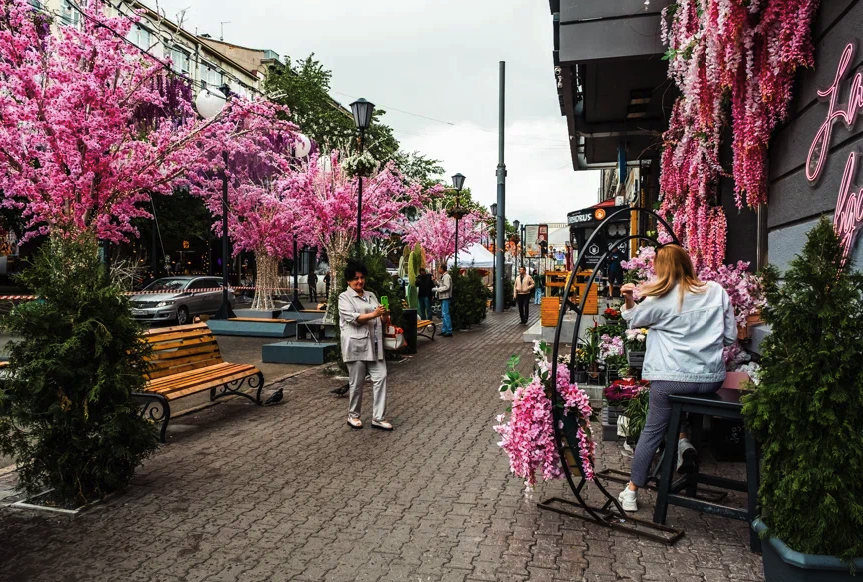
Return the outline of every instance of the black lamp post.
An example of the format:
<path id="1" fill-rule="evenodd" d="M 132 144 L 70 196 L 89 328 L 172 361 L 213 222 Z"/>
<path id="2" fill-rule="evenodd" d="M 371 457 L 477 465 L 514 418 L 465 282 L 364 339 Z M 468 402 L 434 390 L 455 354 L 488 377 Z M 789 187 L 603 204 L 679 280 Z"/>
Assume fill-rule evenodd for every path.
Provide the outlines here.
<path id="1" fill-rule="evenodd" d="M 229 209 L 228 196 L 228 181 L 227 172 L 228 156 L 227 151 L 223 151 L 222 155 L 224 167 L 222 174 L 222 276 L 222 304 L 213 319 L 225 320 L 234 317 L 228 298 L 229 278 L 229 256 L 228 213 Z M 199 94 L 195 103 L 198 112 L 205 118 L 213 118 L 222 111 L 231 95 L 229 87 L 225 84 L 217 90 L 211 90 L 205 87 Z"/>
<path id="2" fill-rule="evenodd" d="M 525 255 L 525 243 L 526 225 L 521 225 L 520 239 L 521 245 L 521 267 L 524 267 Z"/>
<path id="3" fill-rule="evenodd" d="M 519 245 L 520 245 L 524 244 L 520 237 L 520 225 L 520 221 L 514 219 L 513 224 L 514 228 L 516 232 L 516 236 L 518 236 L 519 238 Z M 518 247 L 516 247 L 517 251 Z"/>
<path id="4" fill-rule="evenodd" d="M 459 222 L 465 213 L 460 205 L 460 193 L 464 184 L 465 178 L 462 174 L 458 173 L 452 176 L 452 180 L 453 186 L 456 191 L 456 202 L 455 206 L 451 211 L 450 215 L 455 218 L 455 250 L 454 265 L 456 273 L 458 272 L 458 258 L 459 246 L 458 242 L 459 228 Z"/>
<path id="5" fill-rule="evenodd" d="M 357 129 L 359 130 L 359 153 L 362 154 L 364 145 L 364 137 L 365 131 L 369 128 L 371 121 L 374 108 L 374 104 L 363 98 L 359 98 L 350 105 Z M 363 178 L 360 174 L 358 185 L 358 201 L 357 224 L 357 243 L 358 249 L 361 242 L 361 218 L 362 206 Z"/>

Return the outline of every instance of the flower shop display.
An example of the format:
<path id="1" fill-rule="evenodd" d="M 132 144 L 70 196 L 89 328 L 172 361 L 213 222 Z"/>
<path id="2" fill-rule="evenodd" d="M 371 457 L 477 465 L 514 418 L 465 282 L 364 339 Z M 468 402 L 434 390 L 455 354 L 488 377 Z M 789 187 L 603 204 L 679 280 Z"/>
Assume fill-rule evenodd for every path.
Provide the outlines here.
<path id="1" fill-rule="evenodd" d="M 637 394 L 627 402 L 624 414 L 627 420 L 626 427 L 627 442 L 632 445 L 636 444 L 645 425 L 649 408 L 649 383 L 639 387 Z"/>
<path id="2" fill-rule="evenodd" d="M 802 251 L 784 272 L 781 286 L 775 268 L 765 268 L 764 283 L 767 302 L 761 313 L 773 332 L 763 341 L 759 387 L 744 399 L 743 413 L 747 426 L 761 443 L 762 463 L 759 496 L 761 517 L 753 527 L 767 536 L 762 544 L 765 577 L 768 582 L 794 580 L 858 580 L 863 564 L 863 452 L 863 358 L 863 273 L 853 271 L 851 261 L 845 264 L 841 243 L 829 220 L 823 217 L 811 231 Z"/>
<path id="3" fill-rule="evenodd" d="M 498 424 L 493 429 L 502 437 L 498 444 L 508 454 L 512 473 L 524 479 L 527 488 L 531 490 L 540 476 L 545 480 L 563 479 L 564 475 L 555 442 L 550 391 L 556 389 L 562 403 L 564 415 L 575 420 L 578 425 L 577 434 L 580 457 L 577 462 L 586 479 L 593 480 L 593 460 L 595 447 L 591 437 L 589 420 L 593 412 L 587 395 L 579 388 L 578 383 L 569 383 L 569 369 L 566 364 L 557 364 L 557 386 L 551 386 L 551 363 L 548 359 L 551 349 L 545 341 L 539 341 L 534 344 L 535 366 L 530 378 L 523 376 L 515 369 L 520 360 L 516 355 L 510 359 L 499 390 L 502 399 L 510 402 L 509 418 L 504 413 L 497 417 Z"/>
<path id="4" fill-rule="evenodd" d="M 625 331 L 624 342 L 626 349 L 626 353 L 627 359 L 631 367 L 641 368 L 643 365 L 646 349 L 647 336 L 650 331 L 646 328 L 628 329 Z"/>
<path id="5" fill-rule="evenodd" d="M 624 345 L 622 336 L 611 336 L 607 334 L 603 334 L 601 338 L 599 359 L 605 367 L 606 375 L 608 382 L 617 378 L 619 368 L 626 366 L 627 362 L 625 354 Z"/>
<path id="6" fill-rule="evenodd" d="M 613 322 L 618 321 L 623 317 L 619 309 L 619 308 L 612 307 L 608 307 L 608 308 L 604 310 L 603 315 L 607 322 Z"/>
<path id="7" fill-rule="evenodd" d="M 618 418 L 625 415 L 629 402 L 640 394 L 649 384 L 647 380 L 621 379 L 613 382 L 603 390 L 603 408 L 601 417 L 603 428 L 603 440 L 617 440 L 617 434 Z"/>
<path id="8" fill-rule="evenodd" d="M 726 219 L 717 195 L 720 177 L 729 174 L 734 181 L 737 206 L 754 208 L 767 201 L 767 147 L 774 128 L 786 118 L 797 67 L 813 65 L 811 31 L 818 0 L 764 0 L 746 3 L 727 0 L 679 0 L 663 9 L 662 40 L 668 47 L 669 75 L 682 93 L 673 109 L 668 129 L 663 137 L 665 147 L 661 159 L 660 189 L 663 194 L 661 212 L 674 220 L 673 227 L 682 243 L 690 252 L 697 269 L 720 267 L 725 253 Z M 722 168 L 720 160 L 723 133 L 730 119 L 733 161 L 730 172 Z"/>

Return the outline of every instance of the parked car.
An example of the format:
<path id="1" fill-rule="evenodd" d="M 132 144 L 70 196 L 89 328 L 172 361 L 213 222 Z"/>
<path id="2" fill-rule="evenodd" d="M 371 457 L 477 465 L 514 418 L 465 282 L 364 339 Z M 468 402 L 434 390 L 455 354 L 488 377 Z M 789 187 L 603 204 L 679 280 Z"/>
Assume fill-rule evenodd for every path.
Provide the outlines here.
<path id="1" fill-rule="evenodd" d="M 204 314 L 213 315 L 219 310 L 222 300 L 222 280 L 217 277 L 185 276 L 159 278 L 151 283 L 139 294 L 131 297 L 132 317 L 141 321 L 166 322 L 175 322 L 180 325 L 191 323 L 194 316 Z M 228 300 L 233 308 L 234 296 L 229 288 Z"/>

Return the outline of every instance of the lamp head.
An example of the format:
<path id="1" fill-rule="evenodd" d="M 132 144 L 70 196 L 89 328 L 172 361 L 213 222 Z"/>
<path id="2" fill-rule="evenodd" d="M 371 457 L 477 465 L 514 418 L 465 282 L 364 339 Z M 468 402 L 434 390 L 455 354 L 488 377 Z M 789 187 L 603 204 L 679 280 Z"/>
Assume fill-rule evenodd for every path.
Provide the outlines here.
<path id="1" fill-rule="evenodd" d="M 371 121 L 374 108 L 374 104 L 363 98 L 359 98 L 350 105 L 356 126 L 359 130 L 364 131 L 369 128 Z"/>
<path id="2" fill-rule="evenodd" d="M 452 176 L 452 182 L 453 186 L 459 193 L 462 189 L 465 181 L 465 176 L 459 173 Z"/>

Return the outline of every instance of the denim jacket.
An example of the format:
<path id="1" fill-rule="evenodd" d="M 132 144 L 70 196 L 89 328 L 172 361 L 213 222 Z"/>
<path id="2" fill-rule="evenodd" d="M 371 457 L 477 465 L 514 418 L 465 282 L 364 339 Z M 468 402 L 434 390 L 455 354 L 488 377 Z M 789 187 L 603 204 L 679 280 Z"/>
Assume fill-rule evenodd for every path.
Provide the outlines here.
<path id="1" fill-rule="evenodd" d="M 642 377 L 648 380 L 658 380 L 702 383 L 723 381 L 726 375 L 723 353 L 724 346 L 732 345 L 737 340 L 737 328 L 733 307 L 725 290 L 715 282 L 707 282 L 703 293 L 686 293 L 681 309 L 679 305 L 679 295 L 676 287 L 663 297 L 649 297 L 631 309 L 621 311 L 630 328 L 648 328 L 646 352 Z"/>

